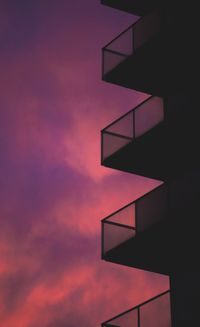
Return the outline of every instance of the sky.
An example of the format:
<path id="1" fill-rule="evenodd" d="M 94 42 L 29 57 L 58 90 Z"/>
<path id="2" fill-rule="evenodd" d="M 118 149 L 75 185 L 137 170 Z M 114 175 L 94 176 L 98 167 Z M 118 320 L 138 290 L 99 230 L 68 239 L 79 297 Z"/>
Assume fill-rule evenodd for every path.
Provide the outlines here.
<path id="1" fill-rule="evenodd" d="M 100 221 L 104 217 L 158 185 L 158 182 L 130 174 L 116 171 L 100 166 L 100 130 L 145 99 L 147 95 L 101 81 L 101 47 L 136 20 L 134 16 L 101 5 L 98 0 L 76 0 L 72 1 L 60 0 L 0 0 L 0 7 L 0 327 L 87 327 L 100 326 L 100 323 L 168 289 L 168 281 L 167 277 L 102 261 L 100 257 L 101 246 Z"/>

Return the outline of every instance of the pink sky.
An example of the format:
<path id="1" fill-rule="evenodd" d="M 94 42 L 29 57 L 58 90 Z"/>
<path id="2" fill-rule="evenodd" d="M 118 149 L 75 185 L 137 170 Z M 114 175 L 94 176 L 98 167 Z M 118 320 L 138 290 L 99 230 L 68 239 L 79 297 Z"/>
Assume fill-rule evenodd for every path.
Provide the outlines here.
<path id="1" fill-rule="evenodd" d="M 98 326 L 103 321 L 167 289 L 168 279 L 162 276 L 100 261 L 100 219 L 156 186 L 158 182 L 106 168 L 100 166 L 100 130 L 113 120 L 133 107 L 146 97 L 144 94 L 124 89 L 101 81 L 101 47 L 135 20 L 135 17 L 101 6 L 97 0 L 76 1 L 50 0 L 24 1 L 5 0 L 0 3 L 0 171 L 0 319 L 2 327 L 73 327 L 77 326 L 88 327 Z"/>

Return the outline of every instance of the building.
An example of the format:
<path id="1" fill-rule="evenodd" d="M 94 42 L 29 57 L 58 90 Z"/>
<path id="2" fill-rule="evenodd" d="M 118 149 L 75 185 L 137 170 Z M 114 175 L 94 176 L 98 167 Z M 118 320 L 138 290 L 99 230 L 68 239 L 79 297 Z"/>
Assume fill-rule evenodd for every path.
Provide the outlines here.
<path id="1" fill-rule="evenodd" d="M 102 259 L 115 263 L 168 275 L 170 280 L 170 290 L 142 304 L 103 323 L 102 326 L 139 327 L 169 327 L 200 326 L 200 319 L 198 313 L 200 288 L 199 263 L 199 251 L 200 245 L 199 228 L 200 168 L 199 143 L 200 137 L 198 111 L 197 77 L 199 77 L 198 22 L 195 18 L 196 5 L 192 1 L 190 6 L 179 1 L 135 0 L 102 0 L 103 4 L 141 16 L 136 22 L 124 31 L 102 49 L 102 77 L 105 81 L 150 94 L 149 98 L 138 106 L 104 128 L 101 132 L 101 164 L 107 167 L 156 179 L 164 182 L 160 186 L 110 215 L 102 220 Z"/>

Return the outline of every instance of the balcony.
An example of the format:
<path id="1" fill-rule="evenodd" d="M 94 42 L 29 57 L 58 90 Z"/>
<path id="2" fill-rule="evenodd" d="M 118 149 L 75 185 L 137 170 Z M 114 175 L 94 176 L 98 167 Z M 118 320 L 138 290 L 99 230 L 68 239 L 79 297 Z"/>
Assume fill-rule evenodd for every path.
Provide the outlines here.
<path id="1" fill-rule="evenodd" d="M 101 3 L 107 6 L 121 10 L 127 12 L 134 14 L 134 15 L 143 16 L 155 8 L 158 3 L 160 3 L 160 1 L 154 0 L 112 0 L 101 0 Z"/>
<path id="2" fill-rule="evenodd" d="M 185 24 L 181 19 L 179 13 L 177 17 L 172 16 L 171 11 L 166 12 L 161 10 L 156 10 L 146 15 L 133 24 L 106 45 L 102 50 L 102 79 L 107 82 L 119 85 L 124 87 L 159 96 L 172 95 L 180 91 L 184 91 L 195 87 L 194 76 L 198 77 L 197 66 L 199 68 L 197 43 L 193 34 L 197 37 L 195 27 L 191 28 L 195 24 Z"/>
<path id="3" fill-rule="evenodd" d="M 122 313 L 103 323 L 102 322 L 102 327 L 147 327 L 151 326 L 156 327 L 172 327 L 171 321 L 170 298 L 170 292 L 168 291 L 162 293 L 155 297 L 127 311 Z"/>
<path id="4" fill-rule="evenodd" d="M 185 268 L 185 262 L 187 262 L 187 267 L 199 271 L 197 258 L 199 249 L 198 220 L 196 218 L 200 213 L 199 205 L 200 183 L 200 172 L 189 174 L 168 183 L 163 184 L 148 193 L 125 206 L 102 220 L 102 259 L 111 262 L 162 274 L 168 275 L 174 271 L 183 271 Z M 179 241 L 177 244 L 177 234 Z"/>
<path id="5" fill-rule="evenodd" d="M 164 179 L 169 168 L 167 164 L 167 171 L 166 169 L 166 163 L 163 156 L 166 149 L 164 146 L 166 134 L 164 120 L 164 103 L 162 98 L 156 97 L 150 97 L 138 106 L 109 125 L 101 131 L 101 162 L 104 166 L 157 179 Z"/>
<path id="6" fill-rule="evenodd" d="M 102 220 L 102 259 L 120 264 L 165 274 L 169 273 L 166 264 L 166 259 L 163 260 L 163 253 L 155 249 L 158 244 L 160 249 L 164 240 L 163 234 L 166 235 L 166 219 L 168 208 L 168 196 L 166 186 L 163 184 L 149 193 L 115 212 Z M 161 235 L 162 243 L 159 244 Z"/>
<path id="7" fill-rule="evenodd" d="M 198 168 L 200 164 L 200 160 L 197 151 L 199 136 L 199 129 L 197 125 L 197 110 L 198 100 L 191 102 L 189 95 L 187 101 L 181 102 L 181 97 L 172 97 L 164 100 L 159 97 L 151 97 L 127 113 L 116 120 L 101 131 L 101 165 L 119 170 L 136 174 L 147 177 L 165 181 L 177 176 L 190 169 Z M 190 115 L 188 115 L 188 107 L 190 107 Z"/>

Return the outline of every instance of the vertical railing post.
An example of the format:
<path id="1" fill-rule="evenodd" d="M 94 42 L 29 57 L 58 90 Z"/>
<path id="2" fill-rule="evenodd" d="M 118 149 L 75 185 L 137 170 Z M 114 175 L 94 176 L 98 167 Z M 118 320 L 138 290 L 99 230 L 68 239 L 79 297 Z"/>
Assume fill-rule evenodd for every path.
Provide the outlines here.
<path id="1" fill-rule="evenodd" d="M 103 157 L 104 144 L 104 140 L 103 133 L 101 130 L 101 164 L 103 164 L 104 156 Z"/>
<path id="2" fill-rule="evenodd" d="M 101 257 L 103 260 L 104 252 L 104 223 L 102 220 L 101 225 L 101 233 L 102 237 L 101 244 Z"/>
<path id="3" fill-rule="evenodd" d="M 135 110 L 133 110 L 133 141 L 135 138 Z"/>
<path id="4" fill-rule="evenodd" d="M 102 66 L 101 71 L 102 78 L 103 80 L 104 74 L 104 47 L 102 50 L 102 54 L 101 59 L 102 57 L 102 64 L 101 62 Z"/>
<path id="5" fill-rule="evenodd" d="M 140 308 L 139 306 L 137 311 L 138 313 L 138 327 L 141 327 L 140 320 Z"/>

